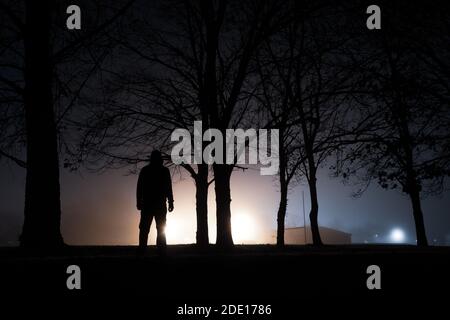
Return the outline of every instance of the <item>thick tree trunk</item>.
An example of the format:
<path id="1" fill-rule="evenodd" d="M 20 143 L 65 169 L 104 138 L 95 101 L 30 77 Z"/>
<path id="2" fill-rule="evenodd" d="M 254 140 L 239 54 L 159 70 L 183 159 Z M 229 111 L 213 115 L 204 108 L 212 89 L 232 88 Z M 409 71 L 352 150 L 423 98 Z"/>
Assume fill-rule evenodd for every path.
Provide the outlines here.
<path id="1" fill-rule="evenodd" d="M 197 245 L 201 247 L 205 247 L 209 245 L 208 226 L 208 165 L 200 164 L 198 167 L 198 172 L 197 176 L 195 180 L 196 184 L 196 203 L 197 225 L 196 241 Z"/>
<path id="2" fill-rule="evenodd" d="M 313 245 L 323 245 L 320 235 L 319 227 L 318 222 L 318 214 L 319 208 L 318 201 L 317 188 L 316 169 L 310 165 L 310 176 L 308 182 L 310 194 L 311 208 L 309 217 L 313 243 Z M 305 231 L 306 233 L 306 228 Z"/>
<path id="3" fill-rule="evenodd" d="M 231 201 L 230 182 L 232 167 L 233 166 L 221 164 L 214 164 L 213 167 L 215 183 L 216 205 L 217 227 L 217 234 L 216 245 L 223 248 L 232 247 L 233 245 L 231 222 L 231 212 L 230 205 Z"/>
<path id="4" fill-rule="evenodd" d="M 60 219 L 61 215 L 60 200 L 59 170 L 56 127 L 54 117 L 52 87 L 53 68 L 51 58 L 50 26 L 51 22 L 51 1 L 44 1 L 26 0 L 25 64 L 25 100 L 27 147 L 27 168 L 25 198 L 25 219 L 20 240 L 23 247 L 57 247 L 63 245 L 63 241 L 60 231 Z"/>

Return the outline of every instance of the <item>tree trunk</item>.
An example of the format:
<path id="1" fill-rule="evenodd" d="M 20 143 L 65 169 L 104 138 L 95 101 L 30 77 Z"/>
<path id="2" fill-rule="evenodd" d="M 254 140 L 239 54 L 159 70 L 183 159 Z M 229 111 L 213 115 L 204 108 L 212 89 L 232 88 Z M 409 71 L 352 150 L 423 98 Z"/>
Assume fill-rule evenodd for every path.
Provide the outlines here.
<path id="1" fill-rule="evenodd" d="M 420 197 L 421 187 L 417 179 L 417 175 L 414 169 L 413 151 L 412 144 L 408 127 L 405 120 L 405 116 L 401 116 L 402 132 L 401 130 L 404 143 L 403 144 L 403 149 L 405 150 L 406 158 L 406 170 L 407 180 L 406 182 L 407 186 L 406 191 L 410 198 L 412 206 L 416 232 L 417 244 L 419 246 L 428 246 L 423 216 L 423 212 L 421 206 L 421 201 Z"/>
<path id="2" fill-rule="evenodd" d="M 280 182 L 280 200 L 279 207 L 277 215 L 277 246 L 282 247 L 283 247 L 285 243 L 284 239 L 285 229 L 285 221 L 287 206 L 287 186 L 286 184 L 282 185 Z"/>
<path id="3" fill-rule="evenodd" d="M 310 226 L 312 235 L 313 245 L 323 245 L 320 235 L 319 227 L 318 222 L 318 213 L 319 207 L 318 203 L 317 188 L 316 169 L 314 167 L 312 170 L 310 169 L 310 176 L 308 182 L 310 192 L 311 208 L 309 217 L 310 219 Z M 313 166 L 310 163 L 310 168 Z M 305 231 L 306 233 L 306 228 Z"/>
<path id="4" fill-rule="evenodd" d="M 233 245 L 231 222 L 231 212 L 230 205 L 231 201 L 230 182 L 231 174 L 233 167 L 229 165 L 219 164 L 214 164 L 213 167 L 215 182 L 216 205 L 217 227 L 217 234 L 216 245 L 223 248 L 232 247 Z"/>
<path id="5" fill-rule="evenodd" d="M 420 196 L 417 194 L 410 194 L 413 209 L 413 213 L 415 224 L 417 243 L 418 246 L 428 246 L 428 243 L 426 235 L 424 222 L 422 209 L 421 207 L 421 203 Z"/>
<path id="6" fill-rule="evenodd" d="M 419 187 L 416 184 L 409 188 L 408 193 L 411 200 L 412 207 L 415 224 L 417 243 L 418 246 L 428 246 L 428 243 L 425 228 L 423 216 L 423 212 L 421 207 L 421 203 Z"/>
<path id="7" fill-rule="evenodd" d="M 208 165 L 202 164 L 198 164 L 198 173 L 195 181 L 196 183 L 196 203 L 197 225 L 196 241 L 197 245 L 201 247 L 205 247 L 209 245 L 208 226 Z"/>
<path id="8" fill-rule="evenodd" d="M 20 239 L 21 245 L 27 247 L 39 247 L 44 248 L 63 246 L 63 241 L 60 231 L 60 219 L 61 215 L 60 200 L 59 169 L 56 126 L 54 116 L 52 86 L 53 68 L 51 58 L 51 43 L 50 39 L 51 15 L 51 1 L 44 1 L 26 0 L 25 64 L 25 97 L 24 101 L 26 117 L 27 153 L 27 166 L 25 200 L 25 218 L 22 233 Z"/>
<path id="9" fill-rule="evenodd" d="M 287 200 L 288 182 L 286 178 L 286 158 L 284 146 L 284 131 L 283 129 L 285 125 L 284 122 L 280 126 L 279 132 L 279 136 L 281 143 L 279 147 L 279 173 L 280 193 L 280 197 L 279 208 L 277 214 L 277 247 L 283 247 L 285 243 L 284 241 L 285 227 L 285 221 L 287 206 Z"/>

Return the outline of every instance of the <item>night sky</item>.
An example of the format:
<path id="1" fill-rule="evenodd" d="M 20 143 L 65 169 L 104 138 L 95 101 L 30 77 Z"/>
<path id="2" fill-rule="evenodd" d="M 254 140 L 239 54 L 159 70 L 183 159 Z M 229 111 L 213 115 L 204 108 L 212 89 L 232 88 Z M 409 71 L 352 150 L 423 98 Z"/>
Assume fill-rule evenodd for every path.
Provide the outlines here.
<path id="1" fill-rule="evenodd" d="M 89 172 L 82 168 L 74 172 L 61 168 L 62 235 L 67 243 L 73 245 L 125 245 L 137 243 L 139 215 L 135 205 L 135 195 L 137 175 L 128 173 L 127 169 L 109 169 L 101 174 Z M 374 182 L 363 195 L 357 198 L 351 196 L 358 188 L 353 184 L 343 185 L 341 178 L 331 178 L 327 163 L 319 172 L 318 179 L 319 201 L 319 225 L 328 227 L 351 233 L 353 243 L 380 243 L 391 242 L 391 230 L 400 229 L 406 234 L 403 242 L 415 244 L 414 224 L 410 201 L 406 195 L 397 190 L 383 190 Z M 232 215 L 250 217 L 254 229 L 245 236 L 234 233 L 235 243 L 275 243 L 273 236 L 276 229 L 276 216 L 279 200 L 277 176 L 260 176 L 259 170 L 249 169 L 244 172 L 237 170 L 232 174 Z M 23 211 L 25 188 L 25 170 L 1 157 L 0 162 L 0 246 L 17 245 L 23 222 Z M 181 176 L 175 171 L 173 178 L 175 208 L 174 212 L 168 214 L 168 228 L 173 227 L 168 234 L 168 243 L 195 243 L 195 191 L 193 180 L 187 176 Z M 450 190 L 440 195 L 426 198 L 422 203 L 428 239 L 431 245 L 450 245 Z M 310 209 L 308 187 L 306 181 L 300 180 L 290 189 L 286 223 L 287 227 L 303 226 L 303 213 L 302 192 L 304 192 L 306 221 L 309 226 L 308 214 Z M 215 203 L 214 186 L 211 185 L 209 195 L 209 224 L 210 242 L 215 242 Z M 118 59 L 114 63 L 126 65 L 134 60 Z M 133 65 L 128 68 L 141 69 L 143 65 Z M 151 241 L 154 242 L 155 233 L 152 225 Z M 45 180 L 41 187 L 45 190 Z"/>

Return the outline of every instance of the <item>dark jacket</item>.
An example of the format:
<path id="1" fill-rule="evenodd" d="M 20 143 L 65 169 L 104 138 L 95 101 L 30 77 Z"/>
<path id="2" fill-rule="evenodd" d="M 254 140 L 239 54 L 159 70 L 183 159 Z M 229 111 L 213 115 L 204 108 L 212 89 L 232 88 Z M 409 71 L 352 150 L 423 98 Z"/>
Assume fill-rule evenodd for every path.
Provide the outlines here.
<path id="1" fill-rule="evenodd" d="M 166 209 L 166 200 L 173 204 L 173 198 L 171 178 L 169 169 L 161 165 L 154 165 L 150 164 L 144 167 L 143 167 L 140 173 L 137 186 L 137 206 L 139 210 Z"/>

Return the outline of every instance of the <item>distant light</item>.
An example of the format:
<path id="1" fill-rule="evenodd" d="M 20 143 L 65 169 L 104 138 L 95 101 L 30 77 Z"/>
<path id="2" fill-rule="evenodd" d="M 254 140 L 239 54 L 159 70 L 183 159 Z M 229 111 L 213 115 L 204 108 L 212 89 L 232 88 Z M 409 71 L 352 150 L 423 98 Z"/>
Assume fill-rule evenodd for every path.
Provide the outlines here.
<path id="1" fill-rule="evenodd" d="M 232 232 L 233 238 L 236 243 L 240 244 L 246 242 L 251 242 L 255 240 L 256 234 L 256 224 L 254 220 L 250 214 L 238 212 L 237 214 L 233 215 L 231 219 L 232 225 Z"/>
<path id="2" fill-rule="evenodd" d="M 395 243 L 403 242 L 405 239 L 405 234 L 403 230 L 399 228 L 396 228 L 392 230 L 390 234 L 390 238 L 392 242 L 397 242 Z"/>

